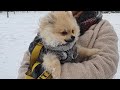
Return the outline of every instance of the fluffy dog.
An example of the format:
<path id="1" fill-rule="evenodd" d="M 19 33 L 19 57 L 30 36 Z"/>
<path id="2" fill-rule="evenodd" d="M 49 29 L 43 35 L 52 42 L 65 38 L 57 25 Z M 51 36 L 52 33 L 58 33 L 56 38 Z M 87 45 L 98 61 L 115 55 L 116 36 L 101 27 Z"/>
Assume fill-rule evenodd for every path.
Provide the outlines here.
<path id="1" fill-rule="evenodd" d="M 40 21 L 39 34 L 40 38 L 42 38 L 43 45 L 47 48 L 50 49 L 58 51 L 65 51 L 69 50 L 74 47 L 78 48 L 77 49 L 77 53 L 84 57 L 86 57 L 91 56 L 95 54 L 100 50 L 96 49 L 90 49 L 82 47 L 77 42 L 78 39 L 80 35 L 80 29 L 77 23 L 75 18 L 73 17 L 72 12 L 68 11 L 67 12 L 63 11 L 56 11 L 54 12 L 50 12 L 49 14 L 42 18 L 41 23 Z M 58 57 L 55 53 L 49 52 L 47 52 L 47 53 L 43 55 L 43 64 L 42 64 L 45 69 L 51 73 L 54 79 L 58 79 L 60 78 L 61 70 L 61 65 L 60 61 Z"/>

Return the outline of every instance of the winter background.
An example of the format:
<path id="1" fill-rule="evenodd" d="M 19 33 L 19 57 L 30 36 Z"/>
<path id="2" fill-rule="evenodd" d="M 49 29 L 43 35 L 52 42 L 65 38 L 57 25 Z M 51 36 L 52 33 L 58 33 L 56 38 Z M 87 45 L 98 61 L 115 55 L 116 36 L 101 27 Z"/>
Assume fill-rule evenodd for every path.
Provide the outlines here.
<path id="1" fill-rule="evenodd" d="M 20 66 L 20 64 L 23 58 L 24 52 L 27 50 L 30 43 L 34 38 L 36 35 L 37 30 L 39 23 L 40 18 L 44 16 L 44 15 L 48 13 L 49 12 L 44 11 L 34 12 L 36 11 L 31 11 L 29 12 L 25 11 L 23 12 L 9 12 L 9 16 L 7 18 L 7 12 L 1 12 L 0 15 L 0 79 L 16 79 L 18 75 L 18 70 Z M 103 16 L 103 18 L 110 21 L 110 22 L 114 27 L 120 41 L 120 13 L 104 13 Z M 120 79 L 120 63 L 119 63 L 117 72 L 114 78 L 116 79 Z M 118 44 L 120 48 L 120 43 L 118 43 Z M 120 49 L 119 47 L 119 51 L 120 53 Z"/>

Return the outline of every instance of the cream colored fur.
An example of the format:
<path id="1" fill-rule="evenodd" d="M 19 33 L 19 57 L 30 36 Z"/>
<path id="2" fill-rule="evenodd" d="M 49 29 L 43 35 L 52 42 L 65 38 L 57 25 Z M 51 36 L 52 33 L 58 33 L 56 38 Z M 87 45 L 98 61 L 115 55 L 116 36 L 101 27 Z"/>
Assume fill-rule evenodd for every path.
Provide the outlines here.
<path id="1" fill-rule="evenodd" d="M 59 60 L 56 56 L 56 55 L 50 53 L 46 53 L 48 54 L 44 55 L 43 60 L 44 60 L 43 65 L 43 67 L 45 67 L 47 71 L 51 72 L 54 79 L 59 79 L 60 77 L 61 70 L 61 66 Z"/>
<path id="2" fill-rule="evenodd" d="M 43 39 L 46 44 L 51 46 L 53 47 L 57 47 L 55 46 L 66 44 L 65 40 L 69 39 L 71 36 L 75 36 L 75 42 L 77 42 L 77 39 L 78 41 L 80 31 L 76 21 L 74 17 L 73 17 L 71 12 L 70 11 L 66 12 L 62 11 L 57 11 L 59 12 L 53 12 L 48 14 L 48 16 L 46 16 L 42 19 L 39 30 L 41 38 Z M 52 75 L 54 79 L 58 79 L 60 78 L 61 70 L 61 65 L 59 59 L 56 57 L 57 56 L 51 53 L 47 53 L 49 54 L 44 55 L 43 60 L 43 67 L 45 67 L 51 74 L 52 72 Z M 100 50 L 96 49 L 90 49 L 83 47 L 82 48 L 80 44 L 77 44 L 78 52 L 80 55 L 86 57 L 91 56 L 95 54 Z M 61 35 L 62 31 L 63 33 L 64 31 L 68 33 L 67 35 Z"/>

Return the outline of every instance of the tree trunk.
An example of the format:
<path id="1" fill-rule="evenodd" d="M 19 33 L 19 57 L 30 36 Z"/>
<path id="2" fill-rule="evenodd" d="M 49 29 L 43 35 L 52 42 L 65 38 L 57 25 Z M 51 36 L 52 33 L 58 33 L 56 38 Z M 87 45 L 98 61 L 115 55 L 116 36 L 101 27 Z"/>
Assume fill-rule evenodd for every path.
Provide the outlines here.
<path id="1" fill-rule="evenodd" d="M 7 18 L 9 18 L 9 11 L 7 11 Z"/>

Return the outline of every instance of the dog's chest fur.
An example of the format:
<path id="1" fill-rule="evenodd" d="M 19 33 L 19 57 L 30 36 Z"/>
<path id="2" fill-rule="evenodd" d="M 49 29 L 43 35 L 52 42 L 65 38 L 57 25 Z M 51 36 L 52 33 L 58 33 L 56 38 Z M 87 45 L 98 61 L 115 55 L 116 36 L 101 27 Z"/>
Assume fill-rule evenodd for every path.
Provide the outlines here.
<path id="1" fill-rule="evenodd" d="M 44 45 L 40 52 L 38 59 L 38 61 L 42 62 L 43 60 L 44 53 L 45 54 L 49 53 L 48 52 L 53 54 L 57 55 L 57 56 L 61 63 L 62 64 L 66 62 L 76 62 L 74 60 L 76 59 L 78 55 L 77 52 L 77 47 L 76 49 L 75 44 L 71 49 L 65 51 L 57 50 L 52 49 L 54 50 L 47 48 L 44 47 Z M 33 42 L 30 44 L 29 49 L 30 53 L 31 53 L 33 49 L 38 42 L 41 42 L 40 38 L 37 36 L 36 36 Z"/>
<path id="2" fill-rule="evenodd" d="M 55 50 L 51 50 L 44 48 L 42 50 L 39 56 L 39 59 L 37 60 L 42 60 L 45 53 L 46 55 L 48 52 L 56 55 L 60 61 L 61 63 L 62 64 L 66 62 L 74 62 L 74 61 L 77 57 L 78 56 L 77 52 L 77 48 L 75 46 L 71 49 L 66 51 L 60 51 L 56 50 L 55 52 Z"/>

